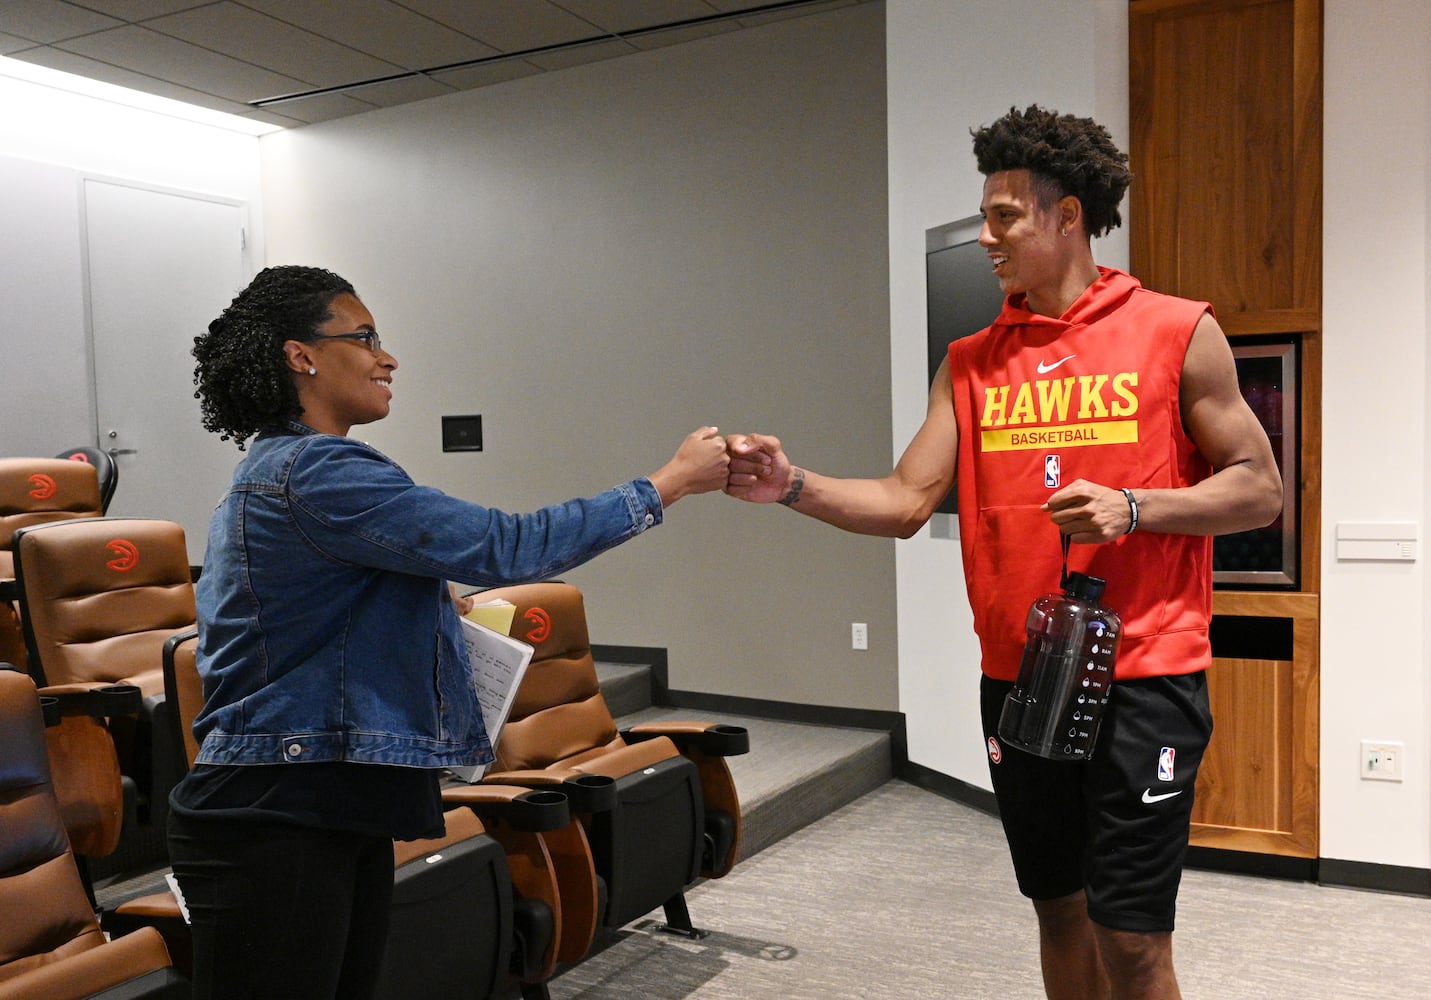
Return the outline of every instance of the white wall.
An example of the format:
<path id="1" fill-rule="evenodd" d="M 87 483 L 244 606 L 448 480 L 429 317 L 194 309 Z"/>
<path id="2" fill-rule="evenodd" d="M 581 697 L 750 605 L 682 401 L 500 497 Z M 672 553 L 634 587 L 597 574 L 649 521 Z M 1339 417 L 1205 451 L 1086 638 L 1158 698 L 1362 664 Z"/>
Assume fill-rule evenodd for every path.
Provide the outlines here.
<path id="1" fill-rule="evenodd" d="M 1126 5 L 1112 0 L 1085 0 L 1056 4 L 1032 0 L 984 0 L 951 4 L 936 0 L 887 0 L 890 309 L 894 455 L 902 452 L 924 418 L 928 396 L 926 367 L 925 230 L 977 214 L 983 185 L 972 154 L 970 129 L 998 118 L 1012 107 L 1036 103 L 1064 112 L 1089 115 L 1106 125 L 1123 148 L 1127 145 Z M 990 788 L 979 723 L 979 656 L 963 581 L 958 539 L 932 538 L 928 528 L 898 546 L 900 708 L 907 716 L 910 760 L 980 788 Z M 1100 263 L 1126 268 L 1126 234 L 1121 230 L 1093 247 Z"/>
<path id="2" fill-rule="evenodd" d="M 1427 868 L 1431 855 L 1431 664 L 1427 528 L 1431 523 L 1431 498 L 1427 491 L 1428 387 L 1431 377 L 1427 343 L 1431 296 L 1431 173 L 1431 21 L 1421 0 L 1325 0 L 1324 309 L 1321 717 L 1321 855 L 1328 858 Z M 1334 555 L 1337 522 L 1405 521 L 1421 524 L 1420 556 L 1414 564 L 1339 562 Z M 1367 739 L 1405 742 L 1405 780 L 1398 784 L 1359 779 L 1359 743 Z"/>
<path id="3" fill-rule="evenodd" d="M 90 398 L 80 177 L 88 175 L 117 178 L 163 189 L 200 192 L 249 202 L 254 223 L 251 238 L 255 259 L 261 259 L 258 141 L 252 135 L 114 103 L 0 73 L 0 353 L 5 365 L 4 391 L 0 393 L 0 454 L 54 455 L 64 448 L 93 442 L 95 433 Z"/>
<path id="4" fill-rule="evenodd" d="M 270 262 L 320 263 L 352 279 L 399 360 L 392 416 L 361 432 L 421 480 L 493 507 L 524 511 L 653 471 L 697 425 L 778 433 L 801 463 L 862 475 L 887 472 L 889 435 L 883 7 L 864 4 L 273 135 L 262 139 Z M 667 648 L 674 688 L 781 701 L 892 711 L 896 708 L 894 543 L 839 533 L 777 506 L 757 508 L 718 495 L 682 500 L 662 527 L 565 575 L 584 589 L 595 642 Z M 444 455 L 438 446 L 441 415 L 482 414 L 486 451 Z M 852 621 L 869 623 L 870 649 L 851 651 Z"/>

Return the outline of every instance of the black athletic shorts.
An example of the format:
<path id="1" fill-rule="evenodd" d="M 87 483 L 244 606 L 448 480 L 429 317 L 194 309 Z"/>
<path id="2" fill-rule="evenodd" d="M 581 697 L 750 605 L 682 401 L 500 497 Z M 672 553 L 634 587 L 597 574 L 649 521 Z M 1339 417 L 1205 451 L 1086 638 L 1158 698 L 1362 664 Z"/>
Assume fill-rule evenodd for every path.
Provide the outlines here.
<path id="1" fill-rule="evenodd" d="M 1021 892 L 1033 900 L 1054 900 L 1085 889 L 1091 919 L 1112 929 L 1145 932 L 1173 931 L 1176 898 L 1188 841 L 1196 774 L 1213 728 L 1204 673 L 1124 681 L 1114 683 L 1092 757 L 1085 761 L 1053 761 L 1004 744 L 997 737 L 997 724 L 1010 683 L 982 678 L 982 716 L 991 776 Z"/>

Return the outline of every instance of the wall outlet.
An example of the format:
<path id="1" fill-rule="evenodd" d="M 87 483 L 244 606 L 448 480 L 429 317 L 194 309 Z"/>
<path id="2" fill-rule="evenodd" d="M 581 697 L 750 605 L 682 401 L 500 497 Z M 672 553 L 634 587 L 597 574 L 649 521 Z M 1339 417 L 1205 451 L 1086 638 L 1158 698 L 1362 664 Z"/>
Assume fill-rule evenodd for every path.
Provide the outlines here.
<path id="1" fill-rule="evenodd" d="M 1377 741 L 1362 741 L 1360 757 L 1362 780 L 1403 781 L 1402 760 L 1404 756 L 1404 744 L 1399 742 Z"/>
<path id="2" fill-rule="evenodd" d="M 866 623 L 852 623 L 851 628 L 851 648 L 854 650 L 868 650 L 868 627 Z"/>

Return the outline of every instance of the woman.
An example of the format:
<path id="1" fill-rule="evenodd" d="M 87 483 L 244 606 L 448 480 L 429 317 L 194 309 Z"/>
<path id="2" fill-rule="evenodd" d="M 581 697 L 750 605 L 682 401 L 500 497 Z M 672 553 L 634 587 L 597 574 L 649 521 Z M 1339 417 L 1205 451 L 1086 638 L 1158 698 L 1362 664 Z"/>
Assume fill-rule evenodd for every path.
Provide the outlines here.
<path id="1" fill-rule="evenodd" d="M 465 651 L 447 581 L 491 586 L 543 578 L 573 567 L 661 522 L 664 508 L 684 496 L 724 487 L 727 461 L 723 440 L 712 426 L 693 432 L 660 470 L 589 499 L 568 501 L 527 515 L 509 515 L 418 486 L 383 454 L 346 436 L 351 428 L 388 415 L 397 360 L 382 346 L 373 319 L 348 282 L 326 270 L 289 266 L 264 269 L 195 343 L 196 381 L 205 428 L 250 449 L 212 520 L 205 567 L 197 588 L 200 669 L 206 702 L 193 727 L 201 746 L 194 766 L 171 795 L 170 858 L 193 923 L 195 997 L 360 998 L 370 996 L 383 954 L 393 878 L 392 840 L 435 836 L 444 828 L 438 780 L 441 768 L 492 760 L 476 697 L 468 683 Z"/>

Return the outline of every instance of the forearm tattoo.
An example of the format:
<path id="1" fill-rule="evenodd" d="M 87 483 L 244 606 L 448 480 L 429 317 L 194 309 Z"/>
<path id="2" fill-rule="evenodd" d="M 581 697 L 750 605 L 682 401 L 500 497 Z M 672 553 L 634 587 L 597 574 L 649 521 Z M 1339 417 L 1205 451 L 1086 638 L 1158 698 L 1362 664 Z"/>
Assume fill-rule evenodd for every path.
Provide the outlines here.
<path id="1" fill-rule="evenodd" d="M 794 506 L 799 502 L 805 483 L 805 472 L 799 468 L 793 468 L 790 486 L 786 494 L 779 499 L 779 503 L 786 506 Z"/>

